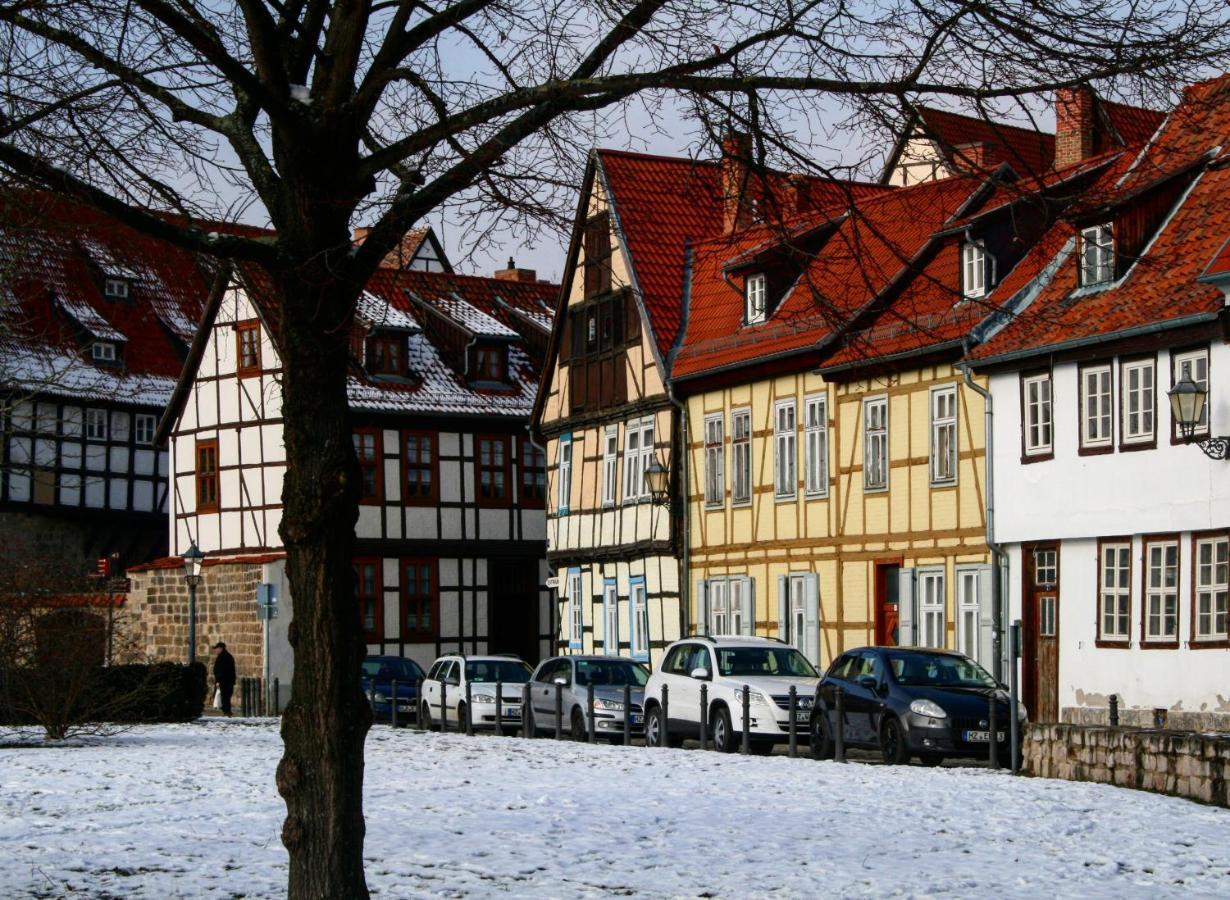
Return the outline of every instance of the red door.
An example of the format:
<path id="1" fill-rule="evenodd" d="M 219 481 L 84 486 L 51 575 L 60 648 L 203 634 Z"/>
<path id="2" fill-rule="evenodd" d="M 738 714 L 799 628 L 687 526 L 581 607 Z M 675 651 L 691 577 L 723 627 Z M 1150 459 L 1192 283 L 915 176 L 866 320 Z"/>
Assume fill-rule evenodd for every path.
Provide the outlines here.
<path id="1" fill-rule="evenodd" d="M 1022 697 L 1032 721 L 1055 722 L 1059 720 L 1058 695 L 1058 649 L 1059 549 L 1058 545 L 1038 545 L 1024 548 L 1022 646 Z"/>
<path id="2" fill-rule="evenodd" d="M 875 643 L 879 646 L 898 646 L 898 624 L 899 620 L 898 597 L 899 584 L 898 577 L 901 566 L 901 559 L 888 562 L 875 562 Z"/>

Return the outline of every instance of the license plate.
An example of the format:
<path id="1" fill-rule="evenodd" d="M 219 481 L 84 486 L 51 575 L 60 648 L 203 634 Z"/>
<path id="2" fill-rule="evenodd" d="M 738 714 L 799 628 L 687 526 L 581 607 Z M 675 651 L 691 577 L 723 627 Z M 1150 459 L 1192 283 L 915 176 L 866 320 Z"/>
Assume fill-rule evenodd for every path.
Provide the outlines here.
<path id="1" fill-rule="evenodd" d="M 630 714 L 630 723 L 635 725 L 639 725 L 643 723 L 643 715 L 639 714 Z"/>
<path id="2" fill-rule="evenodd" d="M 398 711 L 414 711 L 414 704 L 408 702 L 398 703 Z"/>
<path id="3" fill-rule="evenodd" d="M 504 707 L 502 711 L 503 718 L 520 718 L 521 712 L 519 708 L 515 707 Z"/>
<path id="4" fill-rule="evenodd" d="M 801 723 L 810 723 L 811 710 L 796 710 L 795 717 L 796 722 Z"/>
<path id="5" fill-rule="evenodd" d="M 971 743 L 980 742 L 985 743 L 990 741 L 989 731 L 972 731 L 968 730 L 964 732 L 964 741 Z M 1006 735 L 1002 732 L 997 732 L 997 742 L 1003 742 Z"/>

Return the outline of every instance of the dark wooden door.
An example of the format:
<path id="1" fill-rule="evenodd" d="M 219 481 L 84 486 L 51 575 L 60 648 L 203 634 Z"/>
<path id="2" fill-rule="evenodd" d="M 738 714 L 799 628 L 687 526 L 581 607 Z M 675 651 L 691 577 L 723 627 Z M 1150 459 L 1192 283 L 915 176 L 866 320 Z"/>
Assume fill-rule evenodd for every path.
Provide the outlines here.
<path id="1" fill-rule="evenodd" d="M 538 565 L 536 560 L 506 559 L 493 559 L 488 562 L 488 585 L 489 653 L 515 653 L 532 666 L 539 661 L 539 605 Z"/>
<path id="2" fill-rule="evenodd" d="M 1059 545 L 1036 545 L 1024 548 L 1022 646 L 1022 695 L 1032 721 L 1054 722 L 1059 720 L 1058 694 L 1059 561 Z"/>
<path id="3" fill-rule="evenodd" d="M 900 559 L 889 562 L 875 562 L 875 643 L 879 646 L 897 646 L 899 614 L 898 602 Z"/>

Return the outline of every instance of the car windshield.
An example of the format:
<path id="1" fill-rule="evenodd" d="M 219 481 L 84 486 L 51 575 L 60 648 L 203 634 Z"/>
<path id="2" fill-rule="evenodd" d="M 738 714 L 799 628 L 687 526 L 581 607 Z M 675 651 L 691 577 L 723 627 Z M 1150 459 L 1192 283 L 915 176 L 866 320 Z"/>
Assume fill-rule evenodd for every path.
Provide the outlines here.
<path id="1" fill-rule="evenodd" d="M 362 672 L 362 677 L 379 681 L 390 681 L 395 680 L 409 682 L 419 681 L 425 677 L 423 670 L 417 663 L 409 659 L 367 659 L 363 661 Z"/>
<path id="2" fill-rule="evenodd" d="M 894 679 L 902 685 L 971 688 L 991 688 L 997 686 L 997 682 L 977 662 L 962 656 L 942 654 L 890 653 L 887 657 Z"/>
<path id="3" fill-rule="evenodd" d="M 621 687 L 628 685 L 634 687 L 642 687 L 647 683 L 648 674 L 643 667 L 632 662 L 611 660 L 577 660 L 576 665 L 576 685 L 583 687 L 592 684 L 596 687 L 608 686 Z"/>
<path id="4" fill-rule="evenodd" d="M 787 676 L 818 677 L 818 673 L 802 654 L 793 648 L 751 647 L 720 648 L 716 649 L 718 659 L 718 670 L 722 676 Z"/>
<path id="5" fill-rule="evenodd" d="M 511 660 L 493 660 L 467 661 L 465 665 L 465 676 L 468 681 L 474 683 L 524 683 L 529 681 L 531 670 L 523 661 Z"/>

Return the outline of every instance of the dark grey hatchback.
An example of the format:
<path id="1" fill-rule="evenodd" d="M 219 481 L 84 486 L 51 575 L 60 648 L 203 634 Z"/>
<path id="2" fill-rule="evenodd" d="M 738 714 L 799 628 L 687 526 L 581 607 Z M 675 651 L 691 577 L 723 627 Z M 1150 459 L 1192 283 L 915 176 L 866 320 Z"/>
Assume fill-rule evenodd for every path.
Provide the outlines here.
<path id="1" fill-rule="evenodd" d="M 935 765 L 947 757 L 987 757 L 991 737 L 989 708 L 992 698 L 996 703 L 996 727 L 1001 759 L 1008 760 L 1009 710 L 1008 694 L 977 662 L 957 652 L 925 648 L 867 647 L 846 652 L 835 660 L 817 686 L 812 716 L 811 743 L 814 757 L 822 759 L 833 757 L 836 723 L 835 699 L 838 688 L 842 691 L 845 746 L 879 750 L 885 762 L 898 764 L 918 755 L 924 764 Z M 1023 705 L 1018 707 L 1022 722 L 1026 716 Z"/>

